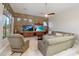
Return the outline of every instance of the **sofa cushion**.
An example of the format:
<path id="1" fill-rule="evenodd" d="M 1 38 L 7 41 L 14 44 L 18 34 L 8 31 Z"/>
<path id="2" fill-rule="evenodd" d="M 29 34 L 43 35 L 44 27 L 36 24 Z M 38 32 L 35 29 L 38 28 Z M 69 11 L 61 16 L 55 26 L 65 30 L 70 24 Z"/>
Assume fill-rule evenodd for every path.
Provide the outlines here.
<path id="1" fill-rule="evenodd" d="M 55 37 L 51 35 L 52 36 L 47 36 L 46 34 L 43 38 L 43 41 L 47 41 L 49 45 L 54 44 L 60 43 L 65 41 L 70 40 L 74 38 L 74 36 L 65 36 Z"/>
<path id="2" fill-rule="evenodd" d="M 62 34 L 65 36 L 70 36 L 72 34 Z"/>
<path id="3" fill-rule="evenodd" d="M 63 34 L 61 33 L 57 33 L 54 35 L 59 36 L 63 36 Z"/>

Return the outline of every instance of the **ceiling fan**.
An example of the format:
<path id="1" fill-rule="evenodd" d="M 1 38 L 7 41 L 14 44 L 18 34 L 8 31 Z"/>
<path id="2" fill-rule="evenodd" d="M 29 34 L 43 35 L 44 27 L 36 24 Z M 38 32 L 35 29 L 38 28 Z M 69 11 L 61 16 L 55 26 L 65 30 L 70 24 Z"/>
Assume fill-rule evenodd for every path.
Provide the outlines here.
<path id="1" fill-rule="evenodd" d="M 45 12 L 41 12 L 42 15 L 43 13 L 45 17 L 48 17 L 50 15 L 54 15 L 56 13 L 52 12 L 48 12 L 48 10 L 47 5 L 49 4 L 45 3 Z"/>

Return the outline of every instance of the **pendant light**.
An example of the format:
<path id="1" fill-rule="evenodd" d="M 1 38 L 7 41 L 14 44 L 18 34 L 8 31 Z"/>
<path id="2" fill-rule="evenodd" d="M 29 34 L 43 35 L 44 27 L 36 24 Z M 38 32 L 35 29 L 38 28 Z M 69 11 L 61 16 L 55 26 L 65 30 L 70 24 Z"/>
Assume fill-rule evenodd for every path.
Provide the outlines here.
<path id="1" fill-rule="evenodd" d="M 45 15 L 43 15 L 47 18 L 48 18 L 47 9 L 47 3 L 45 3 Z"/>

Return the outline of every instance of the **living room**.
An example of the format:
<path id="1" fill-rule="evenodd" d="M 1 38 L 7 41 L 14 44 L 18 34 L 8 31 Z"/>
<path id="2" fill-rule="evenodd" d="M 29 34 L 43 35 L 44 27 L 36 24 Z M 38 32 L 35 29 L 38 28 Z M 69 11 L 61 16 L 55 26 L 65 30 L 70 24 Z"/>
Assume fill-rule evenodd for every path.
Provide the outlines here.
<path id="1" fill-rule="evenodd" d="M 78 25 L 79 25 L 78 21 L 79 17 L 78 14 L 79 16 L 79 7 L 78 9 L 79 3 L 0 3 L 0 9 L 1 7 L 0 13 L 0 17 L 1 21 L 0 26 L 0 55 L 3 56 L 21 56 L 19 55 L 24 56 L 29 56 L 27 55 L 32 56 L 51 56 L 49 55 L 54 56 L 66 56 L 70 55 L 68 56 L 74 55 L 72 56 L 79 55 L 78 49 L 79 43 L 79 34 L 78 29 L 79 31 Z M 23 53 L 17 53 L 17 50 L 14 48 L 11 47 L 17 47 L 17 49 L 18 49 L 17 45 L 22 43 L 22 40 L 21 43 L 17 43 L 21 41 L 14 42 L 19 38 L 17 37 L 22 37 L 24 41 L 26 41 L 27 46 L 26 49 L 24 47 Z M 8 18 L 9 16 L 9 20 Z M 12 42 L 11 40 L 12 38 Z M 13 41 L 13 45 L 12 43 Z M 19 39 L 20 41 L 20 38 Z"/>

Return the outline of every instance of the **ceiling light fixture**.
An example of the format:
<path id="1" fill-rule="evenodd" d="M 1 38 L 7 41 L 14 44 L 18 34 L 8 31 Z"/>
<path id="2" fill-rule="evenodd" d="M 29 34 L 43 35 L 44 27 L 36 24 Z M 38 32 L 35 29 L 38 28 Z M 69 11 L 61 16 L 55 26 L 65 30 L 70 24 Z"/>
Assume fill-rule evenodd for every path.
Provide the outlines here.
<path id="1" fill-rule="evenodd" d="M 47 9 L 47 3 L 45 3 L 45 17 L 48 18 Z"/>
<path id="2" fill-rule="evenodd" d="M 48 16 L 49 15 L 45 14 L 45 17 L 48 18 Z"/>
<path id="3" fill-rule="evenodd" d="M 56 13 L 52 12 L 49 12 L 48 5 L 49 4 L 45 3 L 45 11 L 44 15 L 47 19 L 50 15 L 54 15 Z"/>

